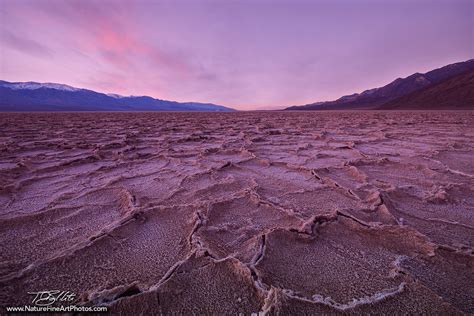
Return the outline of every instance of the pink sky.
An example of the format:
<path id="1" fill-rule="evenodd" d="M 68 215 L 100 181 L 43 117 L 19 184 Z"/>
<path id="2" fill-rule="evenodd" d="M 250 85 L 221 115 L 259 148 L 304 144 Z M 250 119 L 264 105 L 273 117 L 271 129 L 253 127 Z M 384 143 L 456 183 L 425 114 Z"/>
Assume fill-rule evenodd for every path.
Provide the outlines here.
<path id="1" fill-rule="evenodd" d="M 209 102 L 246 110 L 251 109 L 274 108 L 334 99 L 344 95 L 387 84 L 394 79 L 474 57 L 474 1 L 345 0 L 325 1 L 287 0 L 174 1 L 0 0 L 0 79 L 12 81 L 56 82 L 103 92 L 127 95 L 148 95 L 166 100 Z"/>

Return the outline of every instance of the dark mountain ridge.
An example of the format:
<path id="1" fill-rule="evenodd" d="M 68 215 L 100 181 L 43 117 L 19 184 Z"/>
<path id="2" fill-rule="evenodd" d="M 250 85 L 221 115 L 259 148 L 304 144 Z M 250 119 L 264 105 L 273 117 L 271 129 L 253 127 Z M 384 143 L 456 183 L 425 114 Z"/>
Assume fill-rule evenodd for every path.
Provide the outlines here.
<path id="1" fill-rule="evenodd" d="M 400 97 L 389 102 L 381 106 L 379 109 L 423 109 L 427 110 L 440 109 L 454 109 L 474 109 L 474 70 L 471 70 L 457 75 L 425 88 Z"/>
<path id="2" fill-rule="evenodd" d="M 453 77 L 474 69 L 474 59 L 449 65 L 424 73 L 416 73 L 404 78 L 399 78 L 382 87 L 368 90 L 361 93 L 357 93 L 342 97 L 334 101 L 320 102 L 299 106 L 288 107 L 286 110 L 332 110 L 355 109 L 380 109 L 386 104 L 392 101 L 417 91 L 425 89 Z M 467 86 L 458 85 L 457 88 L 466 88 Z M 399 109 L 403 105 L 397 105 Z"/>

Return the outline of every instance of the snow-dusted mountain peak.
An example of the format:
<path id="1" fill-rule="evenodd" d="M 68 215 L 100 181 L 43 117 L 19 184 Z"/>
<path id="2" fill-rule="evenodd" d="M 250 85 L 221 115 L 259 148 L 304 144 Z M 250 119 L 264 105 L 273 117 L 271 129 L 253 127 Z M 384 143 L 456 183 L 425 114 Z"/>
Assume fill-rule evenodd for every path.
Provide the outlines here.
<path id="1" fill-rule="evenodd" d="M 66 91 L 78 91 L 83 89 L 81 89 L 62 84 L 53 83 L 49 83 L 27 82 L 2 82 L 1 81 L 0 86 L 6 87 L 15 90 L 20 90 L 25 89 L 30 90 L 34 90 L 42 88 L 47 88 Z"/>

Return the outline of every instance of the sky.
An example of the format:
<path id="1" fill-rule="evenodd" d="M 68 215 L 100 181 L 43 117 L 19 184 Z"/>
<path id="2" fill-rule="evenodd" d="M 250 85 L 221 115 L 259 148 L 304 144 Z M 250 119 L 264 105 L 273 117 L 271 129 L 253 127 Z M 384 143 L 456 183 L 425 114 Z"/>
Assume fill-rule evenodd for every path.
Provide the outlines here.
<path id="1" fill-rule="evenodd" d="M 474 1 L 470 0 L 262 0 L 139 0 L 135 1 L 103 0 L 0 0 L 0 79 L 10 81 L 55 82 L 102 92 L 126 95 L 147 95 L 165 100 L 207 102 L 230 106 L 240 110 L 271 109 L 336 99 L 341 96 L 384 85 L 399 77 L 405 77 L 415 72 L 424 72 L 455 62 L 474 58 Z"/>

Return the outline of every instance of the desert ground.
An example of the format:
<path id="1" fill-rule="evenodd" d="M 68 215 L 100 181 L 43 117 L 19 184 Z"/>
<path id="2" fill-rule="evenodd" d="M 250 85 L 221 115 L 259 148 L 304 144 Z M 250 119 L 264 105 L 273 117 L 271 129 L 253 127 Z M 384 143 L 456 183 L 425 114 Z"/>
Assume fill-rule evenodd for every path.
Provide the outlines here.
<path id="1" fill-rule="evenodd" d="M 75 304 L 88 306 L 108 306 L 113 314 L 194 314 L 247 315 L 259 313 L 273 315 L 326 314 L 473 314 L 474 307 L 474 112 L 358 112 L 139 113 L 0 113 L 0 304 L 5 307 L 31 303 L 31 292 L 46 290 L 66 290 L 75 293 Z"/>

